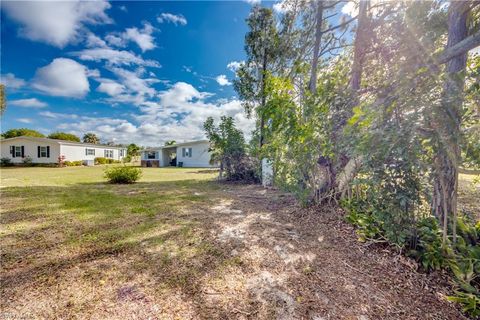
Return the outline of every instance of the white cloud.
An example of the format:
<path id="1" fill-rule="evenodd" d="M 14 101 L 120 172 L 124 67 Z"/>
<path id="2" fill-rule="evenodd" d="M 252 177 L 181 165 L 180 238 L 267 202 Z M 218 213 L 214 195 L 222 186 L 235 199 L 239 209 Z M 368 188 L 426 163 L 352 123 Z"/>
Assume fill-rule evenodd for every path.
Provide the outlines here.
<path id="1" fill-rule="evenodd" d="M 30 98 L 26 99 L 21 99 L 13 100 L 9 101 L 9 105 L 18 106 L 18 107 L 35 108 L 42 108 L 47 106 L 48 105 L 44 102 L 40 101 L 36 98 Z"/>
<path id="2" fill-rule="evenodd" d="M 246 2 L 252 5 L 260 4 L 261 2 L 261 0 L 243 0 Z"/>
<path id="3" fill-rule="evenodd" d="M 155 38 L 151 35 L 155 30 L 150 23 L 144 23 L 143 30 L 135 27 L 130 28 L 126 28 L 124 32 L 121 33 L 117 32 L 113 32 L 107 35 L 105 38 L 109 45 L 119 47 L 126 47 L 129 41 L 135 42 L 140 48 L 144 52 L 152 49 L 156 47 Z"/>
<path id="4" fill-rule="evenodd" d="M 141 48 L 142 52 L 155 48 L 156 46 L 154 42 L 154 38 L 152 35 L 154 29 L 151 24 L 145 22 L 144 29 L 132 28 L 127 28 L 123 36 L 127 40 L 133 41 Z"/>
<path id="5" fill-rule="evenodd" d="M 74 114 L 70 114 L 58 113 L 47 111 L 43 111 L 38 113 L 40 116 L 53 119 L 78 119 L 79 117 L 78 115 Z"/>
<path id="6" fill-rule="evenodd" d="M 70 43 L 76 43 L 83 37 L 86 32 L 86 25 L 111 23 L 112 21 L 105 12 L 111 6 L 107 1 L 102 0 L 98 1 L 6 1 L 2 2 L 2 9 L 6 12 L 8 16 L 22 25 L 19 32 L 22 36 L 31 40 L 44 42 L 61 48 Z"/>
<path id="7" fill-rule="evenodd" d="M 187 22 L 186 18 L 182 15 L 181 14 L 177 15 L 170 13 L 162 13 L 157 17 L 157 21 L 160 23 L 168 22 L 172 23 L 176 25 L 183 25 L 183 26 L 187 24 Z"/>
<path id="8" fill-rule="evenodd" d="M 92 47 L 107 47 L 106 43 L 104 40 L 92 33 L 89 33 L 86 38 L 86 46 L 91 48 Z"/>
<path id="9" fill-rule="evenodd" d="M 215 79 L 220 86 L 225 86 L 233 84 L 226 78 L 226 75 L 222 75 L 224 74 L 217 76 Z"/>
<path id="10" fill-rule="evenodd" d="M 56 58 L 47 66 L 37 69 L 33 82 L 33 87 L 47 94 L 55 96 L 76 97 L 83 97 L 89 92 L 88 69 L 81 64 L 73 60 L 65 58 Z"/>
<path id="11" fill-rule="evenodd" d="M 160 65 L 157 61 L 151 60 L 145 60 L 142 58 L 129 51 L 121 50 L 116 50 L 111 48 L 105 47 L 107 48 L 98 48 L 86 49 L 70 53 L 82 60 L 87 61 L 93 61 L 98 62 L 105 61 L 108 65 L 113 66 L 128 65 L 126 66 L 136 65 L 154 67 L 160 67 Z"/>
<path id="12" fill-rule="evenodd" d="M 107 65 L 114 66 L 126 65 L 127 66 L 136 65 L 150 67 L 155 67 L 159 69 L 160 65 L 157 61 L 151 60 L 146 60 L 136 55 L 132 52 L 124 50 L 117 50 L 113 49 L 106 47 L 108 48 L 101 48 L 85 49 L 80 51 L 76 51 L 71 53 L 72 55 L 77 57 L 81 60 L 88 61 L 93 61 L 98 62 L 105 61 Z"/>
<path id="13" fill-rule="evenodd" d="M 18 78 L 17 79 L 13 73 L 8 73 L 6 74 L 2 74 L 0 77 L 0 83 L 4 84 L 7 88 L 8 89 L 18 89 L 24 86 L 25 84 L 25 80 Z"/>
<path id="14" fill-rule="evenodd" d="M 119 35 L 111 34 L 109 34 L 105 36 L 105 40 L 107 41 L 109 45 L 119 47 L 125 47 L 126 45 L 126 44 L 123 38 Z"/>
<path id="15" fill-rule="evenodd" d="M 158 146 L 169 140 L 175 140 L 179 142 L 205 138 L 203 124 L 209 115 L 218 122 L 222 115 L 232 116 L 238 128 L 242 130 L 248 139 L 254 127 L 255 120 L 246 118 L 243 106 L 239 100 L 227 100 L 223 99 L 216 102 L 207 102 L 213 95 L 208 92 L 203 92 L 198 90 L 190 84 L 183 82 L 177 82 L 168 89 L 157 93 L 148 100 L 141 101 L 139 105 L 140 114 L 131 115 L 131 120 L 116 118 L 99 118 L 83 116 L 79 116 L 72 121 L 70 115 L 44 112 L 43 116 L 56 119 L 65 119 L 64 123 L 60 124 L 56 129 L 70 131 L 78 135 L 88 132 L 93 132 L 100 136 L 104 141 L 114 141 L 118 143 L 127 143 L 134 142 L 142 145 L 153 146 Z"/>
<path id="16" fill-rule="evenodd" d="M 97 92 L 102 92 L 107 94 L 110 96 L 114 97 L 124 93 L 125 89 L 125 86 L 112 80 L 108 79 L 100 79 L 100 84 L 97 88 Z"/>
<path id="17" fill-rule="evenodd" d="M 16 120 L 19 122 L 27 124 L 31 124 L 33 121 L 32 119 L 28 118 L 17 118 Z"/>
<path id="18" fill-rule="evenodd" d="M 231 62 L 227 64 L 227 69 L 235 73 L 241 65 L 245 63 L 244 61 L 231 61 Z"/>

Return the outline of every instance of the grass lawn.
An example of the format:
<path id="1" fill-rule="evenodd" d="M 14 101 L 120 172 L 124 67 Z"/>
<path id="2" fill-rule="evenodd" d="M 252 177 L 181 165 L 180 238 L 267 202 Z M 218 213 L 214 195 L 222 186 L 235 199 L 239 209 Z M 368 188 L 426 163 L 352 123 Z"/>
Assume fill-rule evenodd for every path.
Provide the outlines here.
<path id="1" fill-rule="evenodd" d="M 463 319 L 457 309 L 440 297 L 449 293 L 430 278 L 411 270 L 413 263 L 395 253 L 389 255 L 384 248 L 366 247 L 357 241 L 353 228 L 345 222 L 337 207 L 302 209 L 286 194 L 257 186 L 223 184 L 215 183 L 216 171 L 201 169 L 173 168 L 142 168 L 143 176 L 138 183 L 130 185 L 114 185 L 106 183 L 103 177 L 103 167 L 40 168 L 1 168 L 0 221 L 1 276 L 0 291 L 0 319 L 400 319 Z M 468 180 L 462 186 L 462 196 L 472 200 L 479 187 Z"/>
<path id="2" fill-rule="evenodd" d="M 150 289 L 161 291 L 182 284 L 196 272 L 195 267 L 179 266 L 180 262 L 198 255 L 207 257 L 215 253 L 213 247 L 195 229 L 197 222 L 187 213 L 200 204 L 207 204 L 212 201 L 205 193 L 205 189 L 216 190 L 216 184 L 210 182 L 216 175 L 215 171 L 183 168 L 142 168 L 143 175 L 139 183 L 132 185 L 113 185 L 105 183 L 102 166 L 90 167 L 44 168 L 11 168 L 1 169 L 1 229 L 0 234 L 2 261 L 2 310 L 8 314 L 50 318 L 55 317 L 63 318 L 83 314 L 94 306 L 102 306 L 98 287 L 111 285 L 115 287 L 125 283 L 126 299 L 130 299 L 136 289 L 128 286 L 129 280 L 146 272 L 155 272 L 159 284 Z M 120 254 L 123 259 L 113 259 Z"/>

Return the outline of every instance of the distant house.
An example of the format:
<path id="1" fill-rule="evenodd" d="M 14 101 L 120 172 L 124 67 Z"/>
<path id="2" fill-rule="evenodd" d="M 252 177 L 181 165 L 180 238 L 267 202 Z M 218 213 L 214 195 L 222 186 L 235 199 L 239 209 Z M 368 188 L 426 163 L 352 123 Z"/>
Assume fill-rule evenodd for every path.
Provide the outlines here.
<path id="1" fill-rule="evenodd" d="M 22 163 L 27 157 L 31 158 L 32 163 L 58 163 L 59 157 L 64 157 L 64 161 L 84 161 L 85 164 L 92 165 L 95 158 L 99 157 L 103 157 L 115 160 L 122 160 L 127 154 L 127 149 L 123 147 L 116 147 L 103 145 L 84 143 L 62 140 L 24 136 L 10 138 L 0 140 L 1 152 L 1 158 L 10 158 L 12 163 Z"/>
<path id="2" fill-rule="evenodd" d="M 199 141 L 195 141 L 175 144 L 157 148 L 150 148 L 142 150 L 141 161 L 142 166 L 147 167 L 166 167 L 170 166 L 187 167 L 215 167 L 215 165 L 210 164 L 211 154 L 209 150 L 210 145 L 208 140 L 201 140 Z"/>

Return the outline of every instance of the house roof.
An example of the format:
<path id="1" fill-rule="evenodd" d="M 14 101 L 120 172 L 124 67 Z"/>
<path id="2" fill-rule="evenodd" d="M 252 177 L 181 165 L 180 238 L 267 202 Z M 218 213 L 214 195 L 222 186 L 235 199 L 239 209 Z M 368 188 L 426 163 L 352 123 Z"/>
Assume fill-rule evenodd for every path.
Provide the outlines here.
<path id="1" fill-rule="evenodd" d="M 171 148 L 184 146 L 191 145 L 206 143 L 209 143 L 209 140 L 195 140 L 197 141 L 193 141 L 178 143 L 166 146 L 156 147 L 150 148 L 146 148 L 141 151 L 159 151 L 165 149 Z"/>
<path id="2" fill-rule="evenodd" d="M 69 145 L 89 146 L 94 147 L 102 147 L 112 149 L 124 149 L 127 147 L 119 147 L 106 145 L 96 144 L 78 142 L 65 140 L 52 139 L 48 138 L 35 137 L 25 136 L 17 136 L 19 137 L 14 137 L 5 139 L 1 139 L 0 142 L 7 141 L 9 141 L 19 139 L 23 139 L 40 142 L 46 142 L 62 144 Z"/>

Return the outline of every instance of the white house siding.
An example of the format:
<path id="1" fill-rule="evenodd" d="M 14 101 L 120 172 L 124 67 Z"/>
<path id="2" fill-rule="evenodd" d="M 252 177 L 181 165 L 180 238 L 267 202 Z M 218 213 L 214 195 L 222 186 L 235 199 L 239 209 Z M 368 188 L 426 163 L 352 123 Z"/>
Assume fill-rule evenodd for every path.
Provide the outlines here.
<path id="1" fill-rule="evenodd" d="M 214 167 L 210 162 L 211 155 L 208 150 L 209 148 L 209 142 L 203 142 L 201 143 L 183 144 L 177 147 L 177 167 L 181 161 L 183 163 L 183 167 Z M 184 157 L 182 149 L 185 148 L 192 148 L 192 157 Z"/>
<path id="2" fill-rule="evenodd" d="M 12 163 L 22 163 L 26 157 L 30 157 L 33 163 L 57 163 L 59 155 L 60 148 L 60 144 L 57 142 L 45 140 L 43 141 L 37 141 L 21 138 L 17 138 L 19 139 L 14 139 L 0 142 L 1 148 L 1 158 L 10 158 Z M 20 157 L 12 157 L 10 150 L 10 146 L 24 146 L 24 158 Z M 38 146 L 49 146 L 49 157 L 38 157 Z"/>
<path id="3" fill-rule="evenodd" d="M 65 156 L 65 161 L 93 160 L 98 157 L 105 157 L 105 150 L 113 150 L 113 155 L 112 159 L 117 160 L 121 160 L 120 153 L 120 149 L 109 148 L 108 146 L 100 146 L 80 145 L 76 145 L 62 144 L 60 148 L 60 152 L 62 156 Z M 86 149 L 95 149 L 95 155 L 86 155 Z"/>

